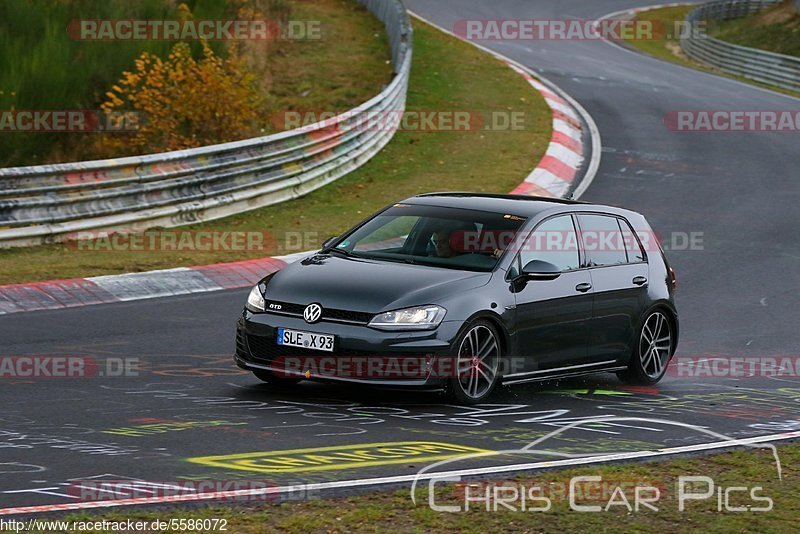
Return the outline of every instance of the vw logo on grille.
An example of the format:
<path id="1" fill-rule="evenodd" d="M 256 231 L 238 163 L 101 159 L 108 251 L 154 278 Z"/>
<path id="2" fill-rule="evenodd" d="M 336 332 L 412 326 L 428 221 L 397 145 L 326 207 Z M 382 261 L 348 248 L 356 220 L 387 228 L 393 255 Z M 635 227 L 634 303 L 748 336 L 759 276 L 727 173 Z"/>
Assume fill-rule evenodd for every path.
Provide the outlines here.
<path id="1" fill-rule="evenodd" d="M 322 313 L 322 306 L 316 303 L 308 304 L 303 313 L 304 320 L 308 323 L 314 323 L 318 321 L 321 317 Z"/>

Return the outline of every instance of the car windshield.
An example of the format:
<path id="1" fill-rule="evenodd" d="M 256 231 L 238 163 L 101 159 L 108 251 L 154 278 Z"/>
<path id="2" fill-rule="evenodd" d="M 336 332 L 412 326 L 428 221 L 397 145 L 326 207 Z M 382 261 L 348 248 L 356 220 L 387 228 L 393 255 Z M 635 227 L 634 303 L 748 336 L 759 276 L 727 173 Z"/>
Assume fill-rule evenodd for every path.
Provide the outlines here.
<path id="1" fill-rule="evenodd" d="M 503 253 L 513 242 L 526 218 L 514 214 L 498 213 L 445 207 L 397 204 L 373 218 L 340 240 L 333 250 L 356 257 L 428 265 L 445 268 L 486 272 L 493 270 Z"/>

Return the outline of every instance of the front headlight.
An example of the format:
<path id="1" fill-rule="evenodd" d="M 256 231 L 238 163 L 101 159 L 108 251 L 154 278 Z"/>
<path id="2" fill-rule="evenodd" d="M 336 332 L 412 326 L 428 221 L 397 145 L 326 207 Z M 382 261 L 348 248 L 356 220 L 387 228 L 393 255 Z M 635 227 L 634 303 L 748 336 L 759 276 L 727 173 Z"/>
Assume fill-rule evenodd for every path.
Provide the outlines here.
<path id="1" fill-rule="evenodd" d="M 368 326 L 385 330 L 434 329 L 441 323 L 446 313 L 445 309 L 439 306 L 433 305 L 428 305 L 397 310 L 378 314 L 371 320 Z"/>
<path id="2" fill-rule="evenodd" d="M 245 306 L 249 311 L 258 313 L 259 312 L 265 312 L 265 301 L 262 293 L 258 284 L 252 288 L 252 289 L 249 295 Z"/>

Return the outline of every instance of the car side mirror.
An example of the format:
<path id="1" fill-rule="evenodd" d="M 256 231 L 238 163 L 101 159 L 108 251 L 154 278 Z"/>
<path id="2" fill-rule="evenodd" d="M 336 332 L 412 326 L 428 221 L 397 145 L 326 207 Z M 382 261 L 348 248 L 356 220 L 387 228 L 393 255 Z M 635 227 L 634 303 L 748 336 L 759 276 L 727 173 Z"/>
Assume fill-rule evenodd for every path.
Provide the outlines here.
<path id="1" fill-rule="evenodd" d="M 321 249 L 327 249 L 332 246 L 335 241 L 340 237 L 338 236 L 331 236 L 323 242 Z"/>
<path id="2" fill-rule="evenodd" d="M 535 280 L 553 280 L 557 278 L 561 275 L 561 270 L 554 264 L 541 260 L 532 260 L 525 265 L 522 270 L 521 276 L 528 279 Z"/>

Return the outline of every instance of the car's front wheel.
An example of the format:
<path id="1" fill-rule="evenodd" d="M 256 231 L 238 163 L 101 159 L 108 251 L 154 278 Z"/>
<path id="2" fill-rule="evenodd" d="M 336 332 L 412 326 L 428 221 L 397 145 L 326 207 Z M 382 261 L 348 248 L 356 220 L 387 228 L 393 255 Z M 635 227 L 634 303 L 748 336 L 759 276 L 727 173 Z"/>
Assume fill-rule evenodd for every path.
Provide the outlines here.
<path id="1" fill-rule="evenodd" d="M 672 324 L 665 311 L 658 309 L 649 313 L 640 328 L 638 340 L 633 349 L 628 369 L 618 373 L 618 377 L 626 383 L 634 385 L 651 385 L 657 383 L 665 374 L 672 355 L 673 345 L 673 331 Z"/>
<path id="2" fill-rule="evenodd" d="M 454 345 L 455 351 L 455 374 L 448 379 L 448 395 L 455 401 L 462 404 L 473 404 L 481 401 L 489 396 L 497 384 L 501 358 L 501 348 L 499 336 L 495 327 L 487 321 L 479 320 L 468 327 L 459 337 Z"/>
<path id="3" fill-rule="evenodd" d="M 283 387 L 293 386 L 300 382 L 303 378 L 287 377 L 282 377 L 269 370 L 252 370 L 253 374 L 260 380 L 266 383 L 274 386 Z"/>

